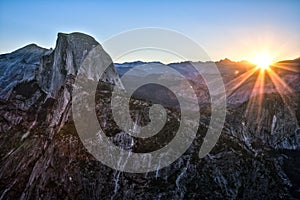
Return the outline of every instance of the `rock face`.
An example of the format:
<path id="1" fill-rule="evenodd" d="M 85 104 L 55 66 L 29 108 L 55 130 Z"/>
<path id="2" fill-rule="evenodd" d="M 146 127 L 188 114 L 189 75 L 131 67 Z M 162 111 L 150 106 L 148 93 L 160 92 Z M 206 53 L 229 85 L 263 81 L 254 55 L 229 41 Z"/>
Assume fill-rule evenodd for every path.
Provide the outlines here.
<path id="1" fill-rule="evenodd" d="M 258 121 L 255 112 L 246 115 L 249 102 L 257 97 L 253 96 L 242 101 L 229 107 L 224 128 L 217 144 L 211 153 L 203 159 L 198 159 L 198 152 L 203 141 L 210 119 L 210 105 L 202 104 L 200 124 L 197 137 L 185 154 L 168 167 L 149 173 L 139 174 L 123 173 L 112 169 L 104 165 L 87 152 L 80 140 L 73 122 L 71 111 L 72 87 L 79 68 L 90 51 L 100 44 L 91 37 L 80 33 L 65 34 L 59 33 L 55 50 L 48 50 L 32 44 L 9 54 L 0 55 L 0 147 L 0 199 L 120 199 L 254 199 L 297 199 L 300 195 L 300 161 L 300 133 L 299 124 L 300 116 L 299 93 L 287 94 L 270 93 L 265 95 L 261 108 L 263 112 Z M 112 63 L 105 72 L 99 83 L 96 109 L 100 125 L 115 144 L 128 150 L 139 152 L 153 151 L 165 144 L 165 139 L 170 140 L 176 131 L 180 114 L 171 107 L 167 107 L 168 124 L 159 136 L 149 141 L 132 138 L 117 128 L 112 119 L 109 105 L 112 86 L 122 84 Z M 132 98 L 131 103 L 133 117 L 140 125 L 147 122 L 150 103 Z M 281 72 L 293 77 L 288 83 L 298 89 L 299 73 Z M 231 67 L 223 69 L 222 75 L 230 80 Z M 103 49 L 102 60 L 111 61 Z M 299 61 L 287 61 L 299 69 Z M 187 71 L 182 66 L 174 65 L 178 70 Z M 231 61 L 225 60 L 222 65 L 232 65 Z M 283 99 L 288 99 L 291 112 Z"/>
<path id="2" fill-rule="evenodd" d="M 85 57 L 92 48 L 100 44 L 90 36 L 80 33 L 67 34 L 59 33 L 55 50 L 48 50 L 33 44 L 27 46 L 9 54 L 5 54 L 0 56 L 1 75 L 1 94 L 0 98 L 1 102 L 1 121 L 0 125 L 1 137 L 1 189 L 3 197 L 27 197 L 25 190 L 32 190 L 32 181 L 37 181 L 35 175 L 30 172 L 33 170 L 39 175 L 44 176 L 43 170 L 49 167 L 49 163 L 40 163 L 47 166 L 37 167 L 42 159 L 46 159 L 48 152 L 51 159 L 55 159 L 49 151 L 53 151 L 57 146 L 53 143 L 57 134 L 63 132 L 68 125 L 71 115 L 71 102 L 72 84 L 79 68 Z M 101 79 L 105 82 L 113 84 L 120 84 L 120 80 L 112 64 Z M 103 51 L 102 58 L 111 61 L 109 56 Z M 35 194 L 30 193 L 28 197 L 34 197 Z M 72 138 L 78 142 L 79 137 Z M 70 144 L 77 146 L 74 142 L 71 142 Z M 72 134 L 76 134 L 75 128 Z M 86 152 L 83 148 L 81 152 Z M 37 170 L 33 169 L 36 166 Z M 6 196 L 7 191 L 9 195 Z"/>

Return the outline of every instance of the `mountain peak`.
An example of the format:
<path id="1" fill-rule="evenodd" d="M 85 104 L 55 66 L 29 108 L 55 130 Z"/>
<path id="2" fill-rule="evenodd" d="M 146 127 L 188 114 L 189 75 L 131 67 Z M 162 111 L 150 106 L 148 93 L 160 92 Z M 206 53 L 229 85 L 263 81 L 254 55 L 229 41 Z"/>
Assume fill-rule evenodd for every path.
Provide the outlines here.
<path id="1" fill-rule="evenodd" d="M 22 54 L 27 52 L 30 53 L 36 52 L 39 51 L 43 51 L 48 50 L 48 49 L 41 47 L 34 43 L 32 43 L 27 45 L 23 47 L 20 47 L 22 48 L 16 50 L 11 53 L 14 54 L 22 53 Z"/>
<path id="2" fill-rule="evenodd" d="M 220 60 L 219 63 L 224 64 L 230 64 L 234 63 L 234 62 L 227 58 Z"/>
<path id="3" fill-rule="evenodd" d="M 30 43 L 32 44 L 29 44 L 23 47 L 24 48 L 41 48 L 43 47 L 39 47 L 37 44 L 33 43 Z"/>
<path id="4" fill-rule="evenodd" d="M 58 93 L 61 87 L 65 85 L 69 75 L 75 76 L 82 63 L 91 50 L 98 46 L 97 51 L 98 50 L 104 60 L 108 62 L 112 62 L 108 54 L 103 50 L 98 42 L 92 36 L 77 32 L 72 33 L 58 33 L 56 44 L 54 50 L 40 47 L 36 44 L 33 43 L 25 46 L 11 53 L 1 55 L 0 64 L 2 67 L 0 71 L 1 80 L 0 81 L 1 90 L 0 95 L 4 99 L 9 97 L 11 91 L 17 86 L 33 80 L 37 82 L 40 88 L 49 95 L 55 97 Z M 113 65 L 111 65 L 106 74 L 105 80 L 108 80 L 111 84 L 119 81 L 118 77 Z"/>
<path id="5" fill-rule="evenodd" d="M 76 48 L 84 46 L 85 48 L 94 46 L 99 44 L 93 37 L 83 33 L 78 32 L 68 33 L 63 33 L 59 32 L 58 35 L 57 43 L 62 41 L 67 40 L 67 41 L 75 46 L 76 46 Z"/>

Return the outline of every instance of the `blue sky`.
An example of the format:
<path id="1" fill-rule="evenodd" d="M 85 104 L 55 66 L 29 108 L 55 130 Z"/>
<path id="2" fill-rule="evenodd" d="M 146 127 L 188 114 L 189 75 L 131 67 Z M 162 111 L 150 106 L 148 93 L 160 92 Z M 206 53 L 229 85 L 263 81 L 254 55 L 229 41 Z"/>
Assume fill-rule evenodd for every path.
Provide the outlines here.
<path id="1" fill-rule="evenodd" d="M 71 32 L 78 31 L 88 33 L 101 43 L 110 37 L 121 32 L 132 29 L 146 27 L 158 27 L 172 29 L 180 32 L 191 38 L 204 48 L 210 57 L 214 60 L 219 60 L 226 57 L 235 60 L 241 60 L 249 58 L 252 53 L 266 48 L 271 51 L 276 51 L 276 60 L 300 57 L 300 1 L 295 0 L 279 1 L 243 1 L 239 2 L 233 1 L 169 1 L 111 1 L 107 2 L 95 1 L 68 1 L 64 0 L 42 1 L 11 1 L 0 1 L 0 53 L 10 52 L 27 44 L 34 43 L 47 48 L 54 47 L 56 38 L 57 32 Z"/>

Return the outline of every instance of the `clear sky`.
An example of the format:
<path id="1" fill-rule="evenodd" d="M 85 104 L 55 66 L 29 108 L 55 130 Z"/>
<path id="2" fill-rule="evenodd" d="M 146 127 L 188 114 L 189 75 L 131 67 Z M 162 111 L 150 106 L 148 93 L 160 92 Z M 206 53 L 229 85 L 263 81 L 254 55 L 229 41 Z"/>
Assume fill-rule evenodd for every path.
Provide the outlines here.
<path id="1" fill-rule="evenodd" d="M 64 0 L 40 1 L 27 0 L 29 1 L 3 0 L 0 3 L 0 53 L 10 52 L 27 44 L 34 43 L 47 48 L 54 47 L 56 38 L 57 32 L 69 32 L 80 31 L 91 35 L 101 42 L 120 32 L 136 28 L 149 27 L 158 27 L 172 29 L 180 32 L 191 38 L 206 50 L 211 59 L 216 60 L 227 58 L 238 61 L 250 58 L 254 52 L 267 49 L 276 55 L 276 60 L 300 57 L 300 1 L 295 0 L 277 1 L 258 1 L 254 0 L 244 1 L 163 1 L 153 0 L 148 2 L 144 1 L 109 1 L 105 2 L 97 1 L 68 1 Z"/>

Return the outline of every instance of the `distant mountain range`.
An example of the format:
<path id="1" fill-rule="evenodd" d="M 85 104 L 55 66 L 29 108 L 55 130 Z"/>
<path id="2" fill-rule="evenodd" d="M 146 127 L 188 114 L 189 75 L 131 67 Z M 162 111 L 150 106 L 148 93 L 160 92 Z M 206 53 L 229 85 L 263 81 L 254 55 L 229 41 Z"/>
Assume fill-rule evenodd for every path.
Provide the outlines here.
<path id="1" fill-rule="evenodd" d="M 254 86 L 259 72 L 259 70 L 249 77 L 241 84 L 242 77 L 246 76 L 246 72 L 248 72 L 256 66 L 248 61 L 235 62 L 228 59 L 226 59 L 215 62 L 223 79 L 225 85 L 228 92 L 228 104 L 239 104 L 248 100 L 252 96 L 258 95 L 259 91 L 253 91 Z M 206 84 L 203 79 L 196 70 L 192 66 L 197 66 L 203 74 L 209 74 L 214 77 L 215 71 L 210 68 L 210 62 L 192 62 L 186 61 L 186 62 L 166 64 L 170 67 L 180 72 L 197 87 L 204 88 Z M 276 73 L 288 86 L 292 88 L 295 93 L 300 91 L 299 77 L 300 69 L 300 58 L 293 60 L 287 60 L 274 63 L 272 68 Z M 138 67 L 142 65 L 146 65 L 147 70 L 136 70 L 136 74 L 132 78 L 133 84 L 136 79 L 143 78 L 148 75 L 162 73 L 156 70 L 154 66 L 158 64 L 164 65 L 159 62 L 150 62 L 134 61 L 136 62 L 115 63 L 116 70 L 120 76 L 123 76 L 126 72 L 135 67 Z M 271 93 L 278 92 L 266 72 L 266 77 L 264 85 L 264 93 Z M 208 97 L 204 97 L 205 101 L 209 101 Z M 235 89 L 234 88 L 238 85 L 240 86 Z M 234 89 L 234 93 L 230 91 Z M 208 93 L 205 90 L 204 93 Z"/>

